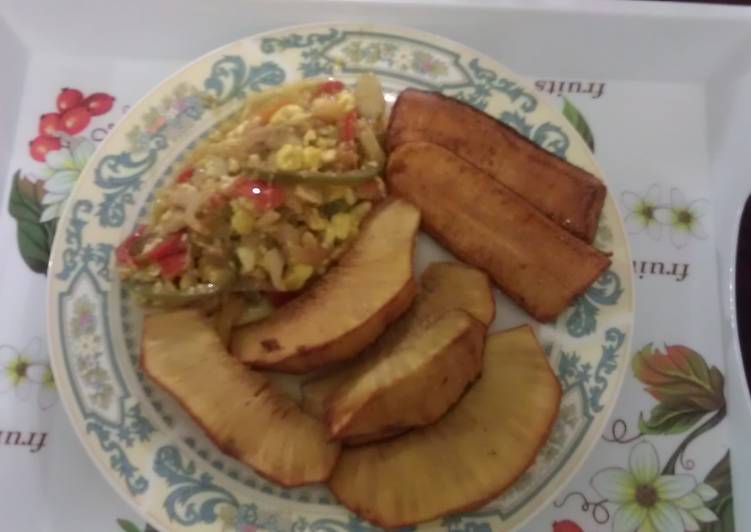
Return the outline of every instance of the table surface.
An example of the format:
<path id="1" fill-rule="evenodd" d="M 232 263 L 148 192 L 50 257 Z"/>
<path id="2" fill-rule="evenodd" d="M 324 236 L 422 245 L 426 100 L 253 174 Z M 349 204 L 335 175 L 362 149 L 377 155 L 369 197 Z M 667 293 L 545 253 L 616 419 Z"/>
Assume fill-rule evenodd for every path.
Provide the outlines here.
<path id="1" fill-rule="evenodd" d="M 633 354 L 653 369 L 664 369 L 670 378 L 657 378 L 654 371 L 630 369 L 608 427 L 588 460 L 560 494 L 522 529 L 559 532 L 609 530 L 629 516 L 640 515 L 640 500 L 617 497 L 618 487 L 643 464 L 667 487 L 659 506 L 663 514 L 660 531 L 682 530 L 694 521 L 702 530 L 733 531 L 726 409 L 719 383 L 707 379 L 709 372 L 724 373 L 716 261 L 714 255 L 705 119 L 702 87 L 691 85 L 601 80 L 560 80 L 541 76 L 534 83 L 560 109 L 568 102 L 568 116 L 581 132 L 589 137 L 625 219 L 632 248 L 637 298 Z M 28 143 L 37 136 L 40 115 L 55 111 L 55 100 L 63 87 L 79 89 L 86 94 L 102 92 L 115 96 L 115 106 L 104 115 L 95 117 L 80 134 L 93 149 L 140 94 L 179 65 L 172 62 L 95 61 L 51 55 L 33 58 L 29 68 L 11 165 L 6 171 L 0 215 L 0 239 L 5 248 L 0 263 L 0 294 L 23 294 L 0 302 L 0 463 L 5 530 L 137 531 L 151 529 L 109 487 L 85 454 L 69 426 L 53 384 L 45 339 L 45 265 L 55 221 L 88 152 L 61 169 L 38 160 L 40 147 Z M 679 216 L 689 213 L 691 224 L 679 223 Z M 56 182 L 55 189 L 50 176 L 66 171 Z"/>

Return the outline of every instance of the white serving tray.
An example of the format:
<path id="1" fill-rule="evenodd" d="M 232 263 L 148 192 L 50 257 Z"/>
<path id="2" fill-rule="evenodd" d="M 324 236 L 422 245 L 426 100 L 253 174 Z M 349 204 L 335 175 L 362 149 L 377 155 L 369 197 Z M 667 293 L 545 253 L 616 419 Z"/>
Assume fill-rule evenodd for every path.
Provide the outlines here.
<path id="1" fill-rule="evenodd" d="M 606 80 L 608 95 L 623 102 L 619 109 L 593 113 L 590 123 L 603 137 L 615 122 L 619 142 L 611 142 L 596 153 L 607 174 L 623 180 L 624 176 L 650 173 L 656 182 L 667 176 L 685 175 L 688 190 L 694 181 L 704 183 L 702 193 L 712 201 L 714 221 L 708 225 L 717 263 L 703 266 L 712 276 L 709 302 L 699 301 L 697 311 L 711 313 L 707 332 L 689 330 L 685 336 L 700 344 L 704 334 L 717 336 L 725 357 L 731 448 L 735 495 L 751 491 L 751 455 L 745 450 L 751 438 L 751 402 L 745 383 L 734 321 L 733 272 L 739 215 L 751 188 L 751 166 L 749 162 L 751 108 L 751 9 L 731 7 L 642 2 L 570 1 L 511 2 L 495 1 L 341 1 L 141 0 L 120 3 L 85 0 L 50 2 L 35 0 L 0 0 L 0 164 L 0 195 L 5 216 L 10 179 L 5 179 L 28 160 L 25 143 L 35 135 L 36 122 L 28 118 L 29 111 L 54 102 L 55 91 L 72 76 L 91 91 L 103 85 L 121 87 L 119 104 L 134 103 L 145 90 L 189 60 L 236 38 L 281 26 L 331 20 L 355 20 L 411 26 L 457 40 L 490 55 L 520 73 L 540 82 L 538 88 L 548 88 L 545 80 Z M 36 321 L 24 316 L 42 313 L 43 289 L 38 281 L 20 280 L 3 299 L 15 305 L 0 304 L 0 328 L 19 319 L 14 331 L 37 327 Z M 6 281 L 19 266 L 12 224 L 0 224 L 0 238 L 5 252 L 0 260 L 0 281 Z M 751 530 L 751 506 L 735 503 L 737 530 Z M 637 323 L 649 335 L 668 326 L 669 317 L 658 315 Z M 56 504 L 79 504 L 71 494 L 47 493 L 38 485 L 40 498 L 59 499 Z M 593 93 L 565 94 L 582 107 L 597 105 Z M 17 413 L 0 408 L 0 425 L 21 419 Z M 56 464 L 54 455 L 45 466 L 75 472 L 71 464 Z M 608 151 L 636 149 L 628 158 Z M 31 500 L 26 507 L 15 508 L 19 513 L 34 512 Z M 55 424 L 68 423 L 60 409 Z M 59 530 L 54 523 L 47 522 L 44 529 Z M 97 124 L 104 132 L 109 125 L 106 120 Z M 76 467 L 91 469 L 84 459 Z M 557 99 L 557 90 L 553 87 L 549 98 Z M 703 272 L 701 264 L 693 264 L 694 271 Z M 95 489 L 108 489 L 103 482 Z"/>

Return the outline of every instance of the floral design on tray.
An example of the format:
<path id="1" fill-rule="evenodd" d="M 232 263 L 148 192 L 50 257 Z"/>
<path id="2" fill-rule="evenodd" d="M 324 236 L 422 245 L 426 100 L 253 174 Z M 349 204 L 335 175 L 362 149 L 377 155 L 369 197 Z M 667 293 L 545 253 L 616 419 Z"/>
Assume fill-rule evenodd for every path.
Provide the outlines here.
<path id="1" fill-rule="evenodd" d="M 589 125 L 581 111 L 568 99 L 564 97 L 563 102 L 562 114 L 567 119 L 582 138 L 593 153 L 595 150 L 595 142 L 593 133 Z"/>
<path id="2" fill-rule="evenodd" d="M 663 233 L 667 231 L 671 243 L 678 249 L 685 248 L 692 239 L 705 240 L 708 236 L 704 220 L 708 213 L 709 207 L 709 201 L 704 198 L 688 201 L 682 191 L 677 188 L 671 188 L 669 196 L 669 201 L 665 201 L 662 188 L 659 184 L 653 184 L 643 193 L 624 191 L 621 197 L 625 212 L 625 222 L 631 235 L 644 233 L 654 241 L 659 241 L 662 237 Z"/>
<path id="3" fill-rule="evenodd" d="M 17 170 L 13 177 L 8 211 L 17 222 L 17 240 L 20 254 L 29 268 L 36 273 L 45 273 L 58 219 L 67 200 L 84 166 L 95 150 L 95 145 L 115 124 L 109 123 L 104 127 L 92 127 L 92 120 L 109 113 L 114 106 L 115 98 L 106 92 L 95 92 L 87 95 L 75 88 L 63 88 L 58 95 L 55 104 L 55 111 L 42 114 L 39 119 L 37 136 L 29 142 L 29 154 L 35 165 L 33 170 Z"/>
<path id="4" fill-rule="evenodd" d="M 611 436 L 603 436 L 604 441 L 630 446 L 626 464 L 601 469 L 589 481 L 596 497 L 590 497 L 580 492 L 570 492 L 554 505 L 559 508 L 564 507 L 571 498 L 582 500 L 581 509 L 591 513 L 593 520 L 601 526 L 612 521 L 613 531 L 633 532 L 655 531 L 666 532 L 697 531 L 726 532 L 734 530 L 729 455 L 727 451 L 702 480 L 691 473 L 696 464 L 684 454 L 692 442 L 715 427 L 725 418 L 724 377 L 716 366 L 709 366 L 700 354 L 683 345 L 666 345 L 662 351 L 650 343 L 635 354 L 632 363 L 633 373 L 657 403 L 648 414 L 641 413 L 638 421 L 639 433 L 630 437 L 626 437 L 627 427 L 625 420 L 618 419 L 613 423 Z M 688 433 L 662 466 L 656 445 L 645 436 L 672 435 Z M 554 532 L 576 530 L 579 525 L 572 521 L 563 526 L 560 521 L 553 525 Z"/>
<path id="5" fill-rule="evenodd" d="M 552 532 L 583 532 L 583 530 L 578 524 L 571 520 L 565 519 L 566 520 L 556 521 L 552 524 Z"/>
<path id="6" fill-rule="evenodd" d="M 43 410 L 50 408 L 58 401 L 53 374 L 48 361 L 42 355 L 42 339 L 34 336 L 21 350 L 9 344 L 0 345 L 0 368 L 2 372 L 0 376 L 0 393 L 12 391 L 19 400 L 28 401 L 35 393 L 38 406 Z"/>
<path id="7" fill-rule="evenodd" d="M 681 443 L 660 472 L 657 448 L 645 439 L 631 447 L 626 467 L 610 467 L 599 472 L 592 478 L 592 487 L 601 499 L 593 502 L 580 493 L 569 493 L 555 506 L 562 507 L 573 494 L 583 499 L 582 510 L 591 512 L 594 521 L 602 526 L 612 519 L 609 507 L 615 510 L 612 525 L 613 530 L 649 530 L 654 522 L 660 523 L 655 530 L 695 530 L 725 532 L 733 530 L 732 499 L 729 478 L 729 457 L 726 453 L 701 483 L 690 474 L 675 474 L 676 464 L 688 472 L 695 466 L 690 459 L 684 460 L 685 450 L 694 439 L 713 428 L 725 417 L 724 378 L 716 367 L 709 368 L 701 355 L 683 346 L 666 346 L 664 353 L 650 344 L 635 355 L 633 363 L 634 375 L 659 402 L 646 418 L 642 415 L 639 420 L 640 431 L 636 436 L 626 437 L 627 426 L 624 420 L 615 420 L 611 437 L 604 437 L 605 441 L 631 444 L 645 435 L 678 434 L 686 432 L 703 420 Z M 707 235 L 701 219 L 706 215 L 708 201 L 703 199 L 687 202 L 682 192 L 673 187 L 669 202 L 664 202 L 661 186 L 655 183 L 644 193 L 624 192 L 621 198 L 626 211 L 626 222 L 632 234 L 644 233 L 657 242 L 667 227 L 672 245 L 683 248 L 691 238 L 704 239 Z M 568 100 L 564 99 L 563 113 L 593 151 L 595 138 L 582 113 Z M 583 528 L 573 520 L 563 519 L 552 524 L 552 532 L 583 532 Z M 606 226 L 600 225 L 595 240 L 597 247 L 604 248 L 612 236 Z M 635 484 L 642 486 L 641 490 L 633 489 Z"/>
<path id="8" fill-rule="evenodd" d="M 145 524 L 143 529 L 128 519 L 121 518 L 116 520 L 116 522 L 121 532 L 159 532 L 153 527 L 147 523 Z"/>
<path id="9" fill-rule="evenodd" d="M 599 307 L 616 305 L 622 293 L 621 279 L 612 271 L 608 270 L 575 301 L 566 319 L 567 331 L 574 337 L 581 337 L 592 333 L 596 328 Z M 567 98 L 563 98 L 562 114 L 580 135 L 590 149 L 594 153 L 595 146 L 594 135 L 583 113 Z M 610 249 L 613 241 L 613 231 L 607 224 L 601 222 L 597 229 L 594 242 L 595 247 L 606 251 Z"/>

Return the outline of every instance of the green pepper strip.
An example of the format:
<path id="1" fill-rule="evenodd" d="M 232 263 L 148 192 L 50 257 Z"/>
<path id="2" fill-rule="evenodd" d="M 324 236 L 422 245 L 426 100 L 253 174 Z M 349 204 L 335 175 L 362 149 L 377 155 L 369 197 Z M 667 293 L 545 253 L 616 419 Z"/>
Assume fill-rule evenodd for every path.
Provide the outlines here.
<path id="1" fill-rule="evenodd" d="M 295 171 L 264 169 L 260 168 L 254 169 L 255 175 L 261 179 L 268 181 L 279 181 L 289 183 L 337 184 L 357 184 L 377 177 L 382 172 L 382 167 L 378 165 L 370 165 L 356 170 L 341 172 L 328 172 L 307 170 Z"/>
<path id="2" fill-rule="evenodd" d="M 186 304 L 200 300 L 204 298 L 216 295 L 223 291 L 224 287 L 213 284 L 206 284 L 198 285 L 186 290 L 167 292 L 156 292 L 151 284 L 139 282 L 126 282 L 125 284 L 129 291 L 138 296 L 147 300 L 167 304 Z"/>

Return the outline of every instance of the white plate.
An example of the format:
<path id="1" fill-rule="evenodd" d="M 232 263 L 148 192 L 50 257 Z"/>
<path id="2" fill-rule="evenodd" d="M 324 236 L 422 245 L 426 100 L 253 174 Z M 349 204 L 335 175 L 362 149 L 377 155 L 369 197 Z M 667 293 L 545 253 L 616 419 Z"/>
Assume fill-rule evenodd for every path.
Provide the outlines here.
<path id="1" fill-rule="evenodd" d="M 407 86 L 439 91 L 465 100 L 512 126 L 543 147 L 602 178 L 590 150 L 560 112 L 548 106 L 526 82 L 488 57 L 439 37 L 407 29 L 367 25 L 331 24 L 283 29 L 234 42 L 199 59 L 160 84 L 128 113 L 89 161 L 59 223 L 49 271 L 49 343 L 57 385 L 76 432 L 96 464 L 120 494 L 155 525 L 165 529 L 205 531 L 269 529 L 301 532 L 319 530 L 361 530 L 369 526 L 338 506 L 325 486 L 288 489 L 272 484 L 218 450 L 174 401 L 145 378 L 137 366 L 141 314 L 122 293 L 111 250 L 130 232 L 164 175 L 219 121 L 239 109 L 246 94 L 305 77 L 331 74 L 350 82 L 362 71 L 377 72 L 391 97 Z M 534 324 L 564 389 L 559 418 L 533 466 L 502 496 L 481 509 L 422 525 L 427 530 L 486 524 L 493 529 L 510 528 L 526 520 L 563 486 L 599 438 L 626 372 L 633 319 L 633 286 L 629 251 L 621 219 L 612 197 L 608 194 L 595 245 L 612 253 L 613 266 L 553 324 Z M 531 320 L 499 293 L 495 330 Z M 420 266 L 444 252 L 424 237 L 417 248 Z M 206 92 L 221 104 L 217 111 L 206 111 L 201 101 Z"/>

